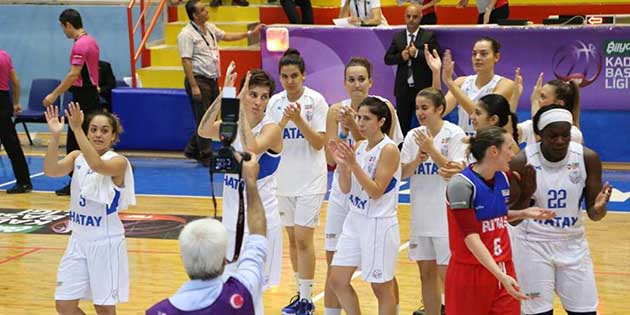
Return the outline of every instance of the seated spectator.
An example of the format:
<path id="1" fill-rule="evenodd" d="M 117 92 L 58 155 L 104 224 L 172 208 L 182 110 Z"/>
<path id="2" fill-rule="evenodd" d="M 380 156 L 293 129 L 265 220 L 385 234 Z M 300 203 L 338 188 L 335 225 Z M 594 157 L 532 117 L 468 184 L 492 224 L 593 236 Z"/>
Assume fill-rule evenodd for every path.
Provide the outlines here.
<path id="1" fill-rule="evenodd" d="M 385 17 L 382 13 L 380 0 L 344 0 L 340 11 L 339 18 L 348 17 L 348 23 L 358 26 L 364 26 L 368 25 L 373 26 L 386 26 L 388 23 Z"/>
<path id="2" fill-rule="evenodd" d="M 221 222 L 210 218 L 197 220 L 186 224 L 179 237 L 180 253 L 186 272 L 191 280 L 186 283 L 171 297 L 161 301 L 147 310 L 146 315 L 207 314 L 232 314 L 253 315 L 255 301 L 262 298 L 263 276 L 265 262 L 267 254 L 266 221 L 264 210 L 257 188 L 257 179 L 259 168 L 256 157 L 252 156 L 250 160 L 243 163 L 242 175 L 246 186 L 247 204 L 247 220 L 249 235 L 245 238 L 237 265 L 237 272 L 226 280 L 222 277 L 226 261 L 227 233 Z"/>
<path id="3" fill-rule="evenodd" d="M 280 0 L 280 2 L 290 23 L 293 24 L 314 24 L 314 19 L 312 6 L 310 0 Z M 301 9 L 302 15 L 301 19 L 298 13 L 296 6 L 299 6 Z"/>

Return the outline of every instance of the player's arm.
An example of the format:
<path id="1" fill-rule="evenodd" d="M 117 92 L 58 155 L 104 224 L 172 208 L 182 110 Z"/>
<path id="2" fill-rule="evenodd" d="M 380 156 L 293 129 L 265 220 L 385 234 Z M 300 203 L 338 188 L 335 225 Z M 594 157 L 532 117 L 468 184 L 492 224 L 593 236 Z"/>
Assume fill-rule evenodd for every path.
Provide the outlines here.
<path id="1" fill-rule="evenodd" d="M 384 146 L 381 152 L 376 169 L 374 179 L 370 178 L 368 175 L 355 160 L 348 166 L 361 186 L 372 199 L 377 199 L 381 197 L 392 183 L 394 174 L 400 165 L 400 155 L 397 147 L 393 144 L 389 144 Z M 400 183 L 394 183 L 397 185 Z"/>
<path id="2" fill-rule="evenodd" d="M 456 96 L 453 92 L 449 87 L 447 92 L 445 96 L 446 106 L 443 117 L 447 115 L 457 106 L 458 100 Z M 466 77 L 458 77 L 454 82 L 453 89 L 457 88 L 464 95 L 460 88 L 464 81 Z M 474 109 L 474 103 L 471 101 L 468 103 L 472 103 L 472 105 L 469 105 L 471 114 Z M 467 112 L 466 108 L 464 108 Z M 457 94 L 460 95 L 462 94 Z"/>
<path id="3" fill-rule="evenodd" d="M 531 175 L 531 167 L 526 166 L 527 162 L 526 160 L 525 151 L 523 150 L 516 155 L 510 162 L 510 171 L 512 172 L 508 177 L 510 184 L 510 199 L 509 208 L 516 210 L 524 209 L 528 207 L 532 196 L 536 189 L 535 172 Z M 522 192 L 522 185 L 526 183 L 522 181 L 523 179 L 527 180 L 529 187 L 526 187 L 526 191 Z M 519 182 L 519 177 L 515 176 L 514 171 L 520 175 L 526 176 L 526 178 L 521 177 Z M 531 180 L 531 176 L 533 176 L 533 183 Z"/>
<path id="4" fill-rule="evenodd" d="M 336 118 L 337 112 L 341 105 L 340 103 L 336 103 L 330 107 L 327 113 L 326 120 L 326 137 L 327 143 L 331 141 L 337 141 L 339 138 L 338 134 L 339 130 L 338 125 Z M 326 156 L 326 160 L 328 165 L 336 165 L 336 162 L 330 151 L 327 146 L 325 149 Z"/>
<path id="5" fill-rule="evenodd" d="M 304 136 L 308 143 L 317 151 L 321 150 L 327 141 L 326 130 L 326 121 L 328 106 L 322 99 L 321 102 L 315 104 L 313 119 L 312 118 L 313 128 L 299 113 L 292 116 L 292 120 L 296 126 Z"/>
<path id="6" fill-rule="evenodd" d="M 206 111 L 199 124 L 197 131 L 198 135 L 203 138 L 210 139 L 219 139 L 220 120 L 219 122 L 217 119 L 221 105 L 222 92 L 220 92 L 208 109 Z"/>
<path id="7" fill-rule="evenodd" d="M 591 149 L 584 147 L 584 159 L 587 176 L 584 192 L 586 203 L 586 210 L 590 219 L 594 221 L 598 221 L 604 218 L 607 213 L 606 205 L 610 198 L 612 191 L 612 186 L 608 183 L 602 185 L 602 165 L 599 155 Z"/>
<path id="8" fill-rule="evenodd" d="M 507 101 L 511 100 L 514 89 L 515 84 L 513 80 L 506 78 L 502 78 L 498 83 L 493 92 L 494 94 L 498 94 L 503 96 Z M 516 112 L 517 107 L 518 103 L 510 103 L 510 111 L 512 112 Z"/>

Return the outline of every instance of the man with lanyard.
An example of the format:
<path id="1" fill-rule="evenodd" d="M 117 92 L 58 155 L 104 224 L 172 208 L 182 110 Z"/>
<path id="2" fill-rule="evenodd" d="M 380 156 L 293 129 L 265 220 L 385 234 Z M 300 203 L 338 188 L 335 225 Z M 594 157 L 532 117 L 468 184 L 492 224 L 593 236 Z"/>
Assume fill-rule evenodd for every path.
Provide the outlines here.
<path id="1" fill-rule="evenodd" d="M 60 14 L 59 19 L 63 31 L 67 38 L 73 39 L 74 43 L 71 51 L 70 60 L 71 67 L 70 71 L 59 85 L 49 94 L 43 99 L 43 106 L 51 106 L 59 96 L 69 89 L 72 93 L 74 102 L 78 104 L 86 116 L 93 112 L 101 110 L 101 106 L 98 100 L 98 93 L 97 88 L 99 84 L 98 68 L 99 54 L 99 47 L 95 39 L 92 37 L 83 29 L 82 20 L 79 12 L 73 9 L 66 9 Z M 68 130 L 67 135 L 66 152 L 69 153 L 79 149 L 75 136 L 72 130 Z M 70 195 L 70 182 L 64 187 L 54 192 L 58 195 Z M 73 176 L 71 172 L 69 176 Z"/>
<path id="2" fill-rule="evenodd" d="M 259 33 L 262 25 L 258 25 L 252 30 L 246 32 L 230 33 L 225 32 L 214 25 L 208 22 L 208 13 L 207 6 L 198 0 L 191 0 L 186 3 L 186 12 L 191 22 L 182 29 L 178 36 L 178 46 L 183 68 L 185 73 L 185 89 L 189 98 L 196 125 L 196 130 L 204 113 L 217 96 L 219 92 L 217 81 L 220 75 L 220 65 L 218 41 L 234 41 L 246 38 Z M 186 157 L 195 159 L 205 166 L 209 165 L 211 150 L 211 140 L 200 138 L 194 131 L 184 151 Z"/>

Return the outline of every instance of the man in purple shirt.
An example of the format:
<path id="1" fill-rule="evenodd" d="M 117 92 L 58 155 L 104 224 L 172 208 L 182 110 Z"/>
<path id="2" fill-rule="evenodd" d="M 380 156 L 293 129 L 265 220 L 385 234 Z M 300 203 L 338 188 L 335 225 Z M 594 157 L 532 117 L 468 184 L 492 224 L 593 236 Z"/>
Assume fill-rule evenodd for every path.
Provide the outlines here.
<path id="1" fill-rule="evenodd" d="M 16 180 L 16 184 L 11 188 L 7 189 L 7 193 L 11 194 L 28 192 L 32 190 L 32 186 L 29 174 L 28 166 L 23 152 L 11 116 L 20 112 L 20 87 L 18 78 L 9 54 L 0 49 L 0 142 L 4 147 L 11 162 L 13 170 Z M 10 83 L 13 85 L 13 101 L 12 103 L 9 95 Z"/>
<path id="2" fill-rule="evenodd" d="M 193 221 L 186 225 L 179 236 L 180 253 L 185 268 L 190 280 L 181 287 L 174 296 L 163 300 L 145 311 L 147 315 L 177 315 L 181 314 L 194 315 L 219 314 L 224 315 L 255 315 L 254 302 L 262 298 L 263 276 L 265 261 L 267 256 L 266 221 L 264 210 L 259 194 L 256 181 L 259 169 L 256 156 L 252 156 L 250 160 L 243 163 L 242 175 L 245 181 L 247 198 L 247 220 L 249 235 L 245 238 L 237 264 L 237 271 L 225 281 L 222 276 L 226 261 L 227 233 L 221 222 L 210 218 Z"/>
<path id="3" fill-rule="evenodd" d="M 98 100 L 99 72 L 98 73 L 99 47 L 95 39 L 89 35 L 83 28 L 82 20 L 79 12 L 73 9 L 66 9 L 61 14 L 59 18 L 63 31 L 67 38 L 75 40 L 70 55 L 70 71 L 59 85 L 43 99 L 43 106 L 51 106 L 59 96 L 69 89 L 72 93 L 73 97 L 73 101 L 79 104 L 86 117 L 95 112 L 103 110 Z M 66 152 L 69 153 L 75 150 L 79 150 L 74 134 L 71 130 L 67 130 L 67 135 Z M 66 186 L 56 191 L 56 195 L 70 195 L 70 183 Z"/>

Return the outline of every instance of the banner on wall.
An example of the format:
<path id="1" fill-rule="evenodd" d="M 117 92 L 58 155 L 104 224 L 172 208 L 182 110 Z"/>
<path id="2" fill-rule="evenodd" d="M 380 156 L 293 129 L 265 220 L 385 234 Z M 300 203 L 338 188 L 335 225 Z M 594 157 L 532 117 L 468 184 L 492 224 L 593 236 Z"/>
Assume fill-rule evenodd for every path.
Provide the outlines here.
<path id="1" fill-rule="evenodd" d="M 529 108 L 529 96 L 539 74 L 543 72 L 545 81 L 556 79 L 580 81 L 581 105 L 582 109 L 630 110 L 630 26 L 549 27 L 545 26 L 513 27 L 482 26 L 454 27 L 425 27 L 435 32 L 441 50 L 451 49 L 456 65 L 455 71 L 457 76 L 474 74 L 471 62 L 471 51 L 476 40 L 484 36 L 495 38 L 501 44 L 500 59 L 495 68 L 497 74 L 513 79 L 515 68 L 520 67 L 524 82 L 524 91 L 519 104 L 521 108 Z M 306 63 L 306 85 L 322 93 L 330 104 L 349 97 L 343 86 L 344 64 L 353 56 L 361 56 L 371 60 L 373 67 L 373 86 L 370 93 L 382 96 L 394 101 L 393 95 L 396 66 L 384 65 L 384 56 L 394 34 L 403 28 L 356 28 L 287 26 L 289 33 L 289 46 L 299 50 Z M 261 52 L 263 68 L 271 74 L 279 85 L 278 74 L 278 62 L 283 52 L 269 52 L 266 47 L 266 33 L 262 32 Z"/>

